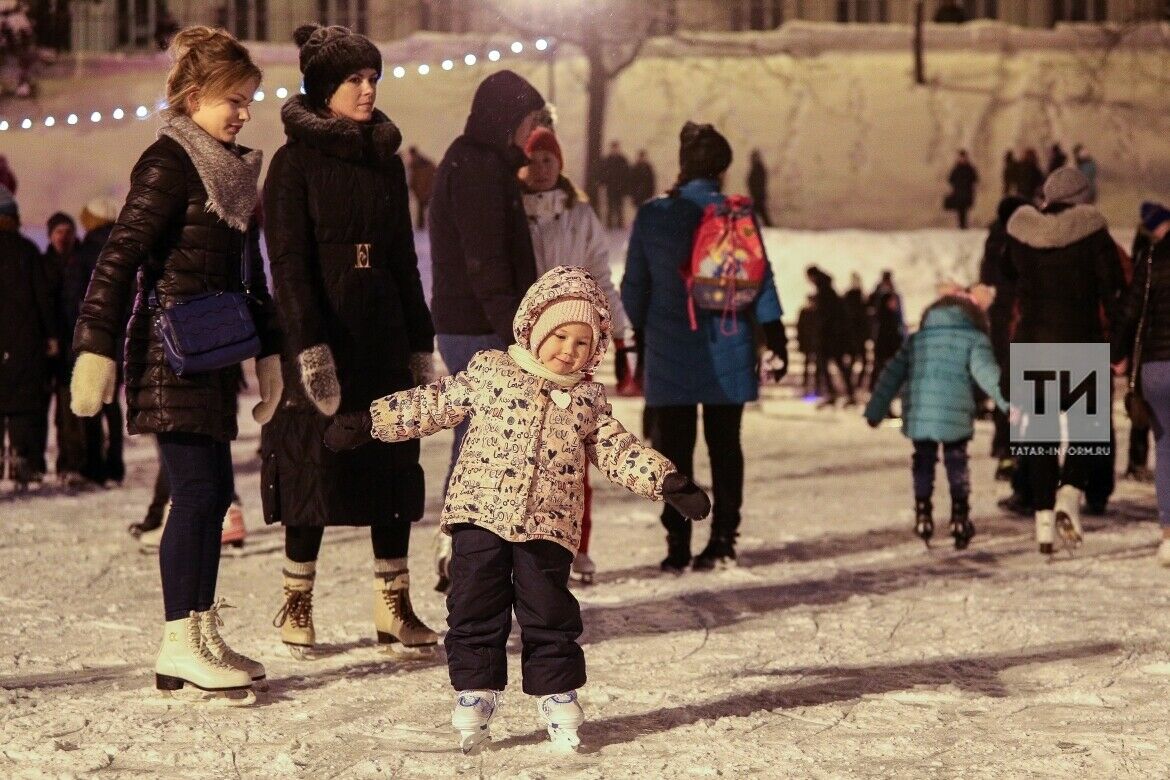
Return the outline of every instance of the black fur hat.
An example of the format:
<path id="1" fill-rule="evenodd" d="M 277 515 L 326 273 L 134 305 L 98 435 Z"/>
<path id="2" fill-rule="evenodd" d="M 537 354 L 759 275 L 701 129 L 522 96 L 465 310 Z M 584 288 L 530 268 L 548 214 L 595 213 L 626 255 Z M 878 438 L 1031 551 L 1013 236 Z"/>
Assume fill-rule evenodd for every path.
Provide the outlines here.
<path id="1" fill-rule="evenodd" d="M 727 140 L 711 124 L 698 124 L 688 121 L 681 130 L 679 157 L 681 175 L 679 179 L 683 182 L 699 178 L 714 179 L 727 170 L 732 161 L 732 150 Z"/>
<path id="2" fill-rule="evenodd" d="M 322 27 L 316 24 L 305 24 L 294 30 L 293 37 L 300 50 L 299 59 L 307 101 L 314 109 L 324 109 L 335 91 L 351 74 L 366 68 L 374 69 L 380 79 L 382 72 L 382 59 L 378 48 L 366 37 L 341 26 Z"/>

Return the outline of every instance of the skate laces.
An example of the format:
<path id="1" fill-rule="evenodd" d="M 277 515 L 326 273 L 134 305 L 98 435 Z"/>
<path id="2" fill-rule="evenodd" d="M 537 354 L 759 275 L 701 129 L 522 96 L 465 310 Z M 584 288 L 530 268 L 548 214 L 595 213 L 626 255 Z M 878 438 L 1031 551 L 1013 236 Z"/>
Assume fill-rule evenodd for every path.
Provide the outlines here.
<path id="1" fill-rule="evenodd" d="M 408 588 L 391 588 L 391 581 L 384 581 L 381 593 L 383 599 L 393 616 L 397 617 L 404 624 L 414 628 L 427 628 L 413 610 Z"/>
<path id="2" fill-rule="evenodd" d="M 189 644 L 197 649 L 198 655 L 203 662 L 216 668 L 234 670 L 235 668 L 222 658 L 217 656 L 209 650 L 204 634 L 202 621 L 197 613 L 192 613 L 188 623 L 188 634 Z M 206 639 L 213 641 L 218 640 L 218 644 L 226 647 L 216 631 L 210 630 Z"/>
<path id="3" fill-rule="evenodd" d="M 217 651 L 220 659 L 228 664 L 244 662 L 251 662 L 251 660 L 231 648 L 218 632 L 218 627 L 225 625 L 219 613 L 220 608 L 236 608 L 221 597 L 212 606 L 208 611 L 209 617 L 203 636 L 205 645 L 209 645 Z M 210 654 L 215 657 L 215 652 Z"/>
<path id="4" fill-rule="evenodd" d="M 312 591 L 305 591 L 293 589 L 285 586 L 284 590 L 286 601 L 273 618 L 273 627 L 281 628 L 290 618 L 294 626 L 301 629 L 306 629 L 312 625 Z"/>

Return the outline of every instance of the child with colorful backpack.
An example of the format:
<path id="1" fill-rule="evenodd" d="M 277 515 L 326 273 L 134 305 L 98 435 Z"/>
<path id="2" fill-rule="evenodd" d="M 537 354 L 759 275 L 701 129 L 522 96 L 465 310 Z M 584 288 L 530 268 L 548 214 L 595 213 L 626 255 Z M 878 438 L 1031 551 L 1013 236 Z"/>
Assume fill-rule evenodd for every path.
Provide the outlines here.
<path id="1" fill-rule="evenodd" d="M 453 473 L 441 520 L 442 529 L 453 537 L 445 644 L 451 682 L 457 693 L 452 719 L 465 753 L 476 752 L 490 736 L 488 729 L 507 682 L 507 646 L 513 607 L 523 630 L 523 691 L 536 697 L 553 743 L 575 749 L 583 716 L 576 690 L 586 682 L 584 656 L 576 640 L 582 631 L 580 608 L 568 587 L 570 568 L 580 539 L 584 473 L 590 461 L 609 479 L 646 498 L 668 501 L 684 518 L 700 519 L 711 511 L 708 496 L 661 454 L 645 445 L 613 418 L 603 385 L 583 378 L 601 362 L 612 338 L 607 299 L 592 276 L 582 268 L 561 266 L 549 270 L 525 293 L 514 322 L 515 343 L 506 352 L 486 350 L 477 354 L 465 370 L 426 386 L 399 392 L 374 401 L 368 411 L 339 415 L 325 433 L 327 447 L 350 449 L 375 439 L 391 442 L 426 436 L 469 420 L 468 432 Z"/>
<path id="2" fill-rule="evenodd" d="M 912 470 L 915 502 L 915 533 L 928 544 L 934 529 L 932 499 L 936 464 L 941 446 L 949 484 L 952 504 L 950 523 L 955 549 L 965 549 L 975 533 L 969 509 L 970 482 L 967 447 L 972 435 L 976 405 L 972 387 L 972 381 L 988 395 L 1002 411 L 1008 408 L 999 386 L 1000 370 L 992 349 L 986 312 L 994 298 L 994 288 L 979 284 L 968 290 L 947 284 L 941 297 L 925 309 L 919 330 L 905 342 L 880 375 L 864 414 L 869 425 L 876 428 L 887 415 L 892 399 L 901 391 L 902 399 L 903 434 L 913 442 Z"/>

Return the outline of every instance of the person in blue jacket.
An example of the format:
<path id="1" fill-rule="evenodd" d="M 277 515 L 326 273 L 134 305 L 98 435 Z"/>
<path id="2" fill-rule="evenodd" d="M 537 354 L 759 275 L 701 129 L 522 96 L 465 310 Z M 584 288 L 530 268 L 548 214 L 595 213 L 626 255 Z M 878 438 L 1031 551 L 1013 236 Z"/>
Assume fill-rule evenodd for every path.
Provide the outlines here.
<path id="1" fill-rule="evenodd" d="M 970 479 L 967 446 L 972 437 L 976 404 L 972 386 L 972 380 L 1005 412 L 1008 406 L 999 386 L 1000 370 L 991 344 L 986 311 L 994 298 L 994 288 L 977 284 L 968 292 L 951 287 L 923 313 L 920 329 L 906 341 L 881 374 L 863 415 L 874 428 L 886 417 L 893 398 L 902 390 L 903 434 L 914 442 L 912 466 L 917 534 L 928 543 L 933 531 L 932 502 L 935 469 L 941 444 L 952 499 L 951 531 L 956 549 L 965 549 L 976 531 L 969 517 Z"/>
<path id="2" fill-rule="evenodd" d="M 666 195 L 648 201 L 639 208 L 631 234 L 621 296 L 633 328 L 644 333 L 644 393 L 654 420 L 652 445 L 676 464 L 680 473 L 693 478 L 693 456 L 697 433 L 697 407 L 702 406 L 704 436 L 710 456 L 714 502 L 711 536 L 706 548 L 692 561 L 695 570 L 708 570 L 733 563 L 743 495 L 744 461 L 739 432 L 745 403 L 758 398 L 757 352 L 752 323 L 760 325 L 769 354 L 765 352 L 765 363 L 777 381 L 785 375 L 788 362 L 782 311 L 770 266 L 755 302 L 730 323 L 721 323 L 720 313 L 697 310 L 697 329 L 692 330 L 688 315 L 687 292 L 680 269 L 689 263 L 694 235 L 707 205 L 722 202 L 722 180 L 733 159 L 730 144 L 714 127 L 687 122 L 680 133 L 680 173 L 676 184 Z M 660 516 L 667 531 L 668 556 L 661 563 L 662 570 L 680 573 L 691 563 L 691 523 L 669 506 Z"/>

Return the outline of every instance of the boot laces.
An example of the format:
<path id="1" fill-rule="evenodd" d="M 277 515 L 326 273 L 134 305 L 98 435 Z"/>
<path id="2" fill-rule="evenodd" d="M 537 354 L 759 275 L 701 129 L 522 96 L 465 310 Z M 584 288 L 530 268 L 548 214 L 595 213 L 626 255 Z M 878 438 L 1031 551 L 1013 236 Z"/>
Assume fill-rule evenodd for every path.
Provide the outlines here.
<path id="1" fill-rule="evenodd" d="M 218 638 L 219 644 L 223 644 L 217 632 L 211 631 L 205 638 L 201 620 L 194 612 L 188 622 L 188 635 L 189 643 L 196 648 L 200 659 L 205 663 L 216 668 L 234 670 L 235 668 L 209 650 L 208 643 L 205 639 L 213 641 Z"/>
<path id="2" fill-rule="evenodd" d="M 251 661 L 227 645 L 218 631 L 218 627 L 223 626 L 224 622 L 219 612 L 221 608 L 226 609 L 235 607 L 220 597 L 208 611 L 211 617 L 208 621 L 204 635 L 205 644 L 211 646 L 219 655 L 220 659 L 230 664 Z"/>
<path id="3" fill-rule="evenodd" d="M 411 628 L 420 628 L 425 629 L 426 627 L 414 612 L 410 597 L 408 588 L 390 588 L 390 582 L 385 582 L 381 590 L 382 597 L 392 615 Z"/>
<path id="4" fill-rule="evenodd" d="M 286 585 L 284 588 L 285 602 L 275 615 L 273 621 L 273 627 L 281 628 L 290 619 L 294 626 L 300 629 L 306 629 L 312 626 L 312 590 L 299 590 L 291 588 Z"/>

